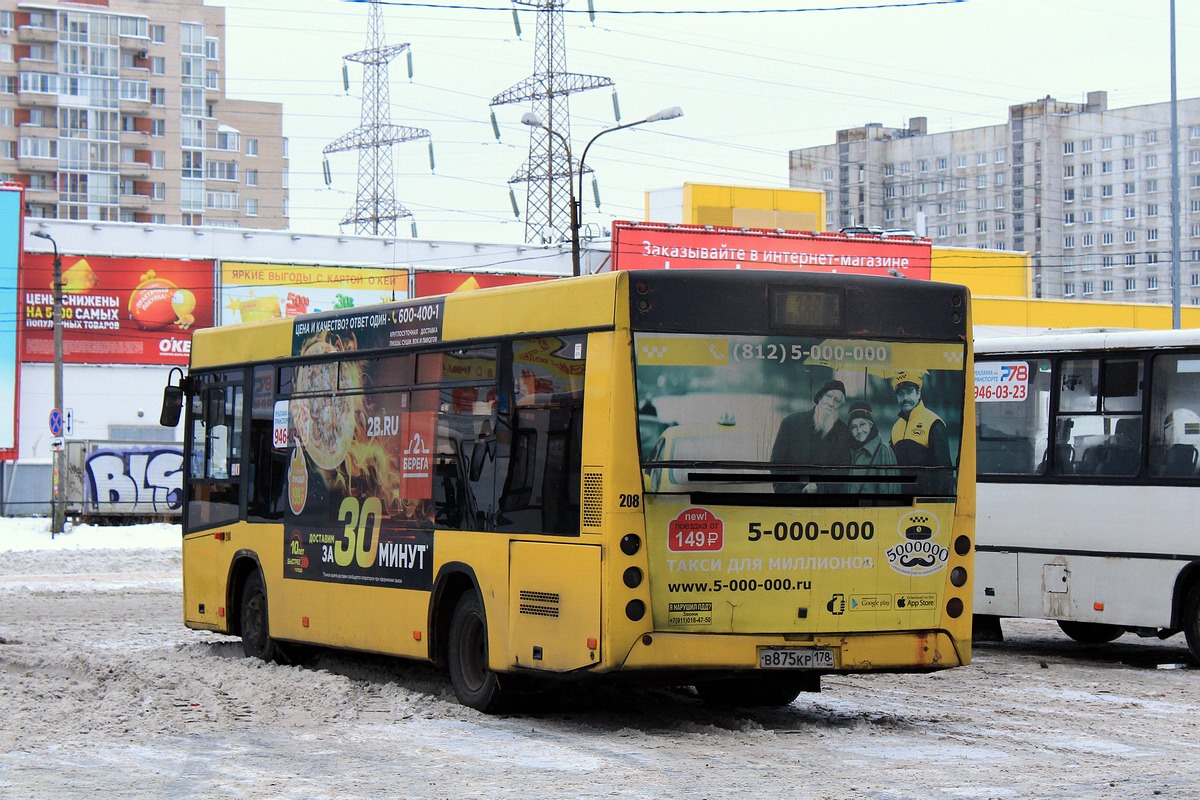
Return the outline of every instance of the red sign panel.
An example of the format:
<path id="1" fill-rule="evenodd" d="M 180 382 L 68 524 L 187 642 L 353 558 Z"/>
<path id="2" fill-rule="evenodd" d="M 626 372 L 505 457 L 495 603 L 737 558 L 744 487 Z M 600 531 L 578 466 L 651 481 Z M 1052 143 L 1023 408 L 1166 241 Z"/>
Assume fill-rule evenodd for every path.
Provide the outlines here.
<path id="1" fill-rule="evenodd" d="M 668 538 L 669 550 L 675 552 L 705 552 L 720 551 L 723 547 L 723 521 L 708 510 L 703 508 L 694 507 L 686 510 L 669 523 Z"/>
<path id="2" fill-rule="evenodd" d="M 554 279 L 549 277 L 513 275 L 479 274 L 437 272 L 416 272 L 416 297 L 427 297 L 482 288 L 530 283 Z"/>
<path id="3" fill-rule="evenodd" d="M 213 326 L 213 261 L 184 261 L 159 259 L 64 256 L 62 263 L 63 295 L 63 358 L 67 363 L 188 364 L 192 329 Z M 50 255 L 26 253 L 22 264 L 19 306 L 20 360 L 24 362 L 53 362 L 53 259 Z"/>
<path id="4" fill-rule="evenodd" d="M 895 275 L 926 280 L 930 279 L 931 243 L 928 239 L 890 239 L 883 237 L 716 227 L 616 221 L 613 230 L 613 269 L 760 269 L 880 275 Z"/>

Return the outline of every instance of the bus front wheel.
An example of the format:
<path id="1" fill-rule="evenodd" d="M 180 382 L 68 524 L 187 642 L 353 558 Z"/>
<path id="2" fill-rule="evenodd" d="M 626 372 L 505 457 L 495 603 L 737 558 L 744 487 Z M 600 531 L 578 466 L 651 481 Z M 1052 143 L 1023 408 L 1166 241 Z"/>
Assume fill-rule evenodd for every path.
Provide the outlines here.
<path id="1" fill-rule="evenodd" d="M 448 640 L 447 666 L 452 687 L 459 702 L 484 713 L 497 713 L 507 708 L 507 698 L 501 688 L 498 676 L 489 668 L 486 620 L 482 601 L 477 592 L 471 591 L 461 597 L 453 612 Z"/>
<path id="2" fill-rule="evenodd" d="M 1103 644 L 1111 642 L 1123 635 L 1124 630 L 1121 626 L 1099 623 L 1090 623 L 1062 620 L 1058 620 L 1059 627 L 1067 636 L 1077 642 L 1088 644 Z"/>
<path id="3" fill-rule="evenodd" d="M 1200 582 L 1191 587 L 1184 604 L 1183 613 L 1183 627 L 1187 643 L 1194 659 L 1200 661 Z"/>
<path id="4" fill-rule="evenodd" d="M 267 594 L 261 574 L 256 570 L 250 574 L 244 585 L 241 597 L 240 624 L 244 655 L 272 662 L 277 656 L 276 645 L 269 635 Z"/>

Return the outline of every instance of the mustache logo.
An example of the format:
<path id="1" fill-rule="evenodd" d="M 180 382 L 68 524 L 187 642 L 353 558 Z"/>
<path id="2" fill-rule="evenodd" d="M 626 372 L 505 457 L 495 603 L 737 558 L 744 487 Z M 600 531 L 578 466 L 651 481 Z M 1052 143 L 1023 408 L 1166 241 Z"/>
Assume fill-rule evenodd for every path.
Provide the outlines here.
<path id="1" fill-rule="evenodd" d="M 902 566 L 910 568 L 917 567 L 932 567 L 936 565 L 937 559 L 932 555 L 927 558 L 923 558 L 913 555 L 901 556 L 899 560 Z"/>

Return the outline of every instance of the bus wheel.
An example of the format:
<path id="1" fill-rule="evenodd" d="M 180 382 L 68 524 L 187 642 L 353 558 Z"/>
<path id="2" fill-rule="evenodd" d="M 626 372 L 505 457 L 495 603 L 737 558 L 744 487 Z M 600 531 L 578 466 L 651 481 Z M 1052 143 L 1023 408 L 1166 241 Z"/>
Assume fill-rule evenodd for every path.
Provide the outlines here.
<path id="1" fill-rule="evenodd" d="M 1197 583 L 1190 589 L 1183 608 L 1183 627 L 1187 643 L 1192 655 L 1196 660 L 1200 661 L 1200 583 Z"/>
<path id="2" fill-rule="evenodd" d="M 275 644 L 269 635 L 267 594 L 261 574 L 257 570 L 249 575 L 243 587 L 240 612 L 241 633 L 244 654 L 249 657 L 253 657 L 268 661 L 275 660 L 277 653 Z"/>
<path id="3" fill-rule="evenodd" d="M 497 713 L 507 709 L 507 698 L 501 689 L 498 677 L 488 666 L 487 630 L 482 601 L 477 592 L 472 591 L 462 596 L 454 610 L 448 640 L 447 665 L 452 686 L 459 703 L 485 713 Z"/>
<path id="4" fill-rule="evenodd" d="M 820 676 L 812 673 L 786 673 L 751 674 L 735 678 L 714 680 L 696 684 L 695 688 L 702 701 L 715 706 L 772 707 L 789 705 L 803 692 L 820 692 Z"/>
<path id="5" fill-rule="evenodd" d="M 1115 640 L 1124 633 L 1124 629 L 1120 626 L 1098 623 L 1088 623 L 1073 621 L 1059 620 L 1058 625 L 1067 636 L 1078 642 L 1088 644 L 1104 644 Z"/>

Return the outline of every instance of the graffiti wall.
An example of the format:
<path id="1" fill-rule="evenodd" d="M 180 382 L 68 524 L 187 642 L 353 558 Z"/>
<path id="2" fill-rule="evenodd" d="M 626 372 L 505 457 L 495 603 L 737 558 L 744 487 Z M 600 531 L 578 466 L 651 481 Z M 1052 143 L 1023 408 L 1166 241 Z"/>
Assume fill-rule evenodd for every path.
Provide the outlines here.
<path id="1" fill-rule="evenodd" d="M 149 443 L 80 441 L 68 443 L 68 502 L 72 511 L 86 517 L 176 517 L 182 510 L 183 452 L 180 443 Z"/>

